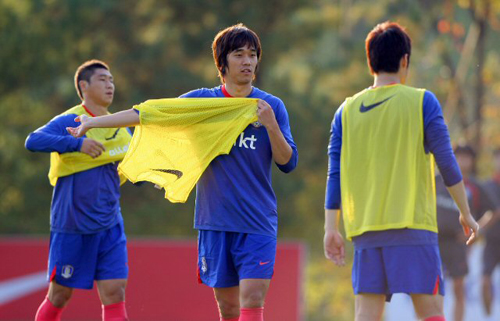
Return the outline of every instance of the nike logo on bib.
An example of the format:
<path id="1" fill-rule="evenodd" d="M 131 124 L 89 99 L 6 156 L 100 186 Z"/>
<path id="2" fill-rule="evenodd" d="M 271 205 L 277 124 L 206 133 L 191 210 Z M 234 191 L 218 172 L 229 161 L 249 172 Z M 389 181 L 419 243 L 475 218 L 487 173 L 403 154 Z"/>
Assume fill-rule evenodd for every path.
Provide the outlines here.
<path id="1" fill-rule="evenodd" d="M 366 106 L 365 107 L 362 101 L 362 103 L 359 110 L 362 113 L 367 112 L 376 107 L 384 103 L 393 97 L 395 95 L 393 95 L 379 102 Z"/>
<path id="2" fill-rule="evenodd" d="M 183 172 L 178 170 L 170 169 L 152 169 L 153 171 L 157 171 L 165 173 L 172 174 L 178 177 L 177 178 L 177 179 L 181 178 L 183 176 Z"/>

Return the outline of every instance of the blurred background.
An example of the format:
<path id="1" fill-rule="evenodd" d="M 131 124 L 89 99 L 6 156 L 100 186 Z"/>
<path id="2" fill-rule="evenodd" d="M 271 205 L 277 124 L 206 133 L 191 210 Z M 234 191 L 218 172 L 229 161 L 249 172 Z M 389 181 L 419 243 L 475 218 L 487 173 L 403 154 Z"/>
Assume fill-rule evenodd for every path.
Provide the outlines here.
<path id="1" fill-rule="evenodd" d="M 368 32 L 378 23 L 389 19 L 405 25 L 413 41 L 409 85 L 426 88 L 434 92 L 440 101 L 454 142 L 470 142 L 479 154 L 478 177 L 487 179 L 492 173 L 491 152 L 500 145 L 500 0 L 380 0 L 376 1 L 348 0 L 256 0 L 252 1 L 200 0 L 106 0 L 0 0 L 0 189 L 0 234 L 4 236 L 48 236 L 50 203 L 52 189 L 48 181 L 49 155 L 29 153 L 23 146 L 28 134 L 68 108 L 80 103 L 74 88 L 73 77 L 76 69 L 83 61 L 94 58 L 107 62 L 115 79 L 116 90 L 111 112 L 129 108 L 148 99 L 175 97 L 195 88 L 217 86 L 219 82 L 211 53 L 211 42 L 218 31 L 240 21 L 258 33 L 262 41 L 263 59 L 254 85 L 281 98 L 288 109 L 292 131 L 299 150 L 299 167 L 288 176 L 276 171 L 273 179 L 279 205 L 279 238 L 302 241 L 308 252 L 303 278 L 304 314 L 305 320 L 352 320 L 354 303 L 350 278 L 350 267 L 338 268 L 324 258 L 322 250 L 324 197 L 327 163 L 326 151 L 332 117 L 344 99 L 371 85 L 372 81 L 365 60 L 364 40 Z M 163 198 L 163 193 L 148 185 L 138 188 L 126 183 L 122 190 L 122 208 L 127 235 L 131 238 L 139 236 L 194 239 L 197 233 L 192 228 L 194 201 L 194 191 L 186 204 L 171 204 Z M 348 245 L 348 257 L 352 258 L 352 247 Z"/>

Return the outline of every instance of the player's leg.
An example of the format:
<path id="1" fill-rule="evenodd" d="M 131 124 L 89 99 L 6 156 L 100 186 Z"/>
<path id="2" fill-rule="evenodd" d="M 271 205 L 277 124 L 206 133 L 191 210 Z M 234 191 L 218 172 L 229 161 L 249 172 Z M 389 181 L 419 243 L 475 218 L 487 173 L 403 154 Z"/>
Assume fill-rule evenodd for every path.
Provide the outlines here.
<path id="1" fill-rule="evenodd" d="M 355 320 L 358 321 L 376 321 L 381 320 L 385 305 L 385 301 L 388 298 L 387 277 L 383 261 L 382 248 L 377 248 L 359 249 L 354 250 L 354 258 L 352 270 L 352 284 L 355 296 Z"/>
<path id="2" fill-rule="evenodd" d="M 239 279 L 232 260 L 228 244 L 231 242 L 231 233 L 219 231 L 203 230 L 199 230 L 198 239 L 198 282 L 204 284 L 213 288 L 220 316 L 220 320 L 238 320 L 240 313 L 239 288 Z"/>
<path id="3" fill-rule="evenodd" d="M 454 314 L 454 321 L 462 321 L 464 317 L 465 307 L 465 294 L 464 277 L 456 277 L 454 278 L 453 279 L 453 290 L 455 299 Z"/>
<path id="4" fill-rule="evenodd" d="M 66 306 L 70 299 L 74 289 L 60 285 L 59 285 L 54 281 L 50 281 L 49 288 L 47 296 L 38 309 L 35 317 L 35 321 L 56 321 L 60 320 L 61 315 L 65 306 Z"/>
<path id="5" fill-rule="evenodd" d="M 416 314 L 420 320 L 444 320 L 443 311 L 443 303 L 444 287 L 442 273 L 441 260 L 438 245 L 429 245 L 392 246 L 383 248 L 384 262 L 386 269 L 388 283 L 389 293 L 410 293 L 412 298 Z"/>
<path id="6" fill-rule="evenodd" d="M 483 255 L 482 262 L 483 260 L 482 283 L 482 295 L 483 305 L 487 315 L 491 315 L 492 310 L 493 294 L 492 275 L 494 270 L 496 266 L 500 260 L 500 250 L 496 242 L 487 239 L 486 244 L 483 251 Z"/>
<path id="7" fill-rule="evenodd" d="M 240 321 L 259 321 L 263 320 L 265 298 L 274 272 L 274 268 L 277 242 L 276 237 L 263 235 L 243 233 L 232 233 L 231 252 L 234 264 L 238 272 L 240 291 Z"/>
<path id="8" fill-rule="evenodd" d="M 355 321 L 378 321 L 382 319 L 382 317 L 385 305 L 386 295 L 382 294 L 363 293 L 355 295 Z"/>
<path id="9" fill-rule="evenodd" d="M 421 294 L 412 294 L 411 296 L 416 313 L 419 320 L 430 321 L 445 321 L 443 309 L 443 295 Z"/>
<path id="10" fill-rule="evenodd" d="M 482 280 L 482 294 L 483 304 L 485 311 L 488 316 L 491 315 L 492 310 L 491 308 L 493 300 L 492 284 L 492 280 L 491 275 L 483 275 Z"/>
<path id="11" fill-rule="evenodd" d="M 64 233 L 51 232 L 50 239 L 48 273 L 48 278 L 50 282 L 47 298 L 42 303 L 37 312 L 35 320 L 40 321 L 54 320 L 59 320 L 60 316 L 71 297 L 74 288 L 91 289 L 93 285 L 93 265 L 94 261 L 92 257 L 87 257 L 88 247 L 84 241 L 85 236 L 80 234 Z M 88 264 L 92 267 L 89 273 Z"/>
<path id="12" fill-rule="evenodd" d="M 235 321 L 239 320 L 240 312 L 239 289 L 238 285 L 233 287 L 213 288 L 214 292 L 215 298 L 217 302 L 221 321 Z"/>
<path id="13" fill-rule="evenodd" d="M 119 321 L 128 320 L 125 304 L 125 292 L 127 284 L 128 272 L 128 259 L 126 245 L 126 238 L 123 227 L 123 223 L 120 223 L 109 229 L 98 233 L 99 243 L 98 262 L 97 260 L 95 278 L 99 295 L 102 305 L 102 319 L 106 321 Z"/>

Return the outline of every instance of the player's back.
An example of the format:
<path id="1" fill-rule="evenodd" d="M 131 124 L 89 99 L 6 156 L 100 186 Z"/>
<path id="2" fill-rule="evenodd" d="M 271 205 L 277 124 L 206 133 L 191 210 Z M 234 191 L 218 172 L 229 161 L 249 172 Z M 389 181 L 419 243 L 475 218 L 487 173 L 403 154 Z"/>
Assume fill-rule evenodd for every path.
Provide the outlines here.
<path id="1" fill-rule="evenodd" d="M 424 151 L 423 99 L 425 90 L 397 84 L 375 88 L 369 88 L 346 100 L 342 116 L 341 185 L 343 210 L 347 219 L 346 226 L 348 237 L 356 236 L 368 231 L 404 228 L 423 229 L 437 231 L 435 215 L 433 160 L 430 154 Z"/>

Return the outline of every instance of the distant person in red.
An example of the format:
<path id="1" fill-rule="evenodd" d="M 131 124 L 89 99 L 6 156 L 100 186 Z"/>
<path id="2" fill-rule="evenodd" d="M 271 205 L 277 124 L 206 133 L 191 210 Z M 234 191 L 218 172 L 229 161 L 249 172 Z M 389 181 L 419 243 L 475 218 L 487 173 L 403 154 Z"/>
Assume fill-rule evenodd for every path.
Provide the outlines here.
<path id="1" fill-rule="evenodd" d="M 482 287 L 483 303 L 487 314 L 491 316 L 492 310 L 493 295 L 492 274 L 500 262 L 500 214 L 497 210 L 492 216 L 492 218 L 484 227 L 484 231 L 486 243 L 483 254 L 483 268 Z M 495 171 L 493 176 L 485 185 L 487 191 L 491 194 L 493 199 L 497 204 L 500 203 L 500 149 L 494 150 L 493 160 Z"/>
<path id="2" fill-rule="evenodd" d="M 464 278 L 468 274 L 467 253 L 467 246 L 464 241 L 465 237 L 463 233 L 463 229 L 458 220 L 460 213 L 451 196 L 447 190 L 442 177 L 438 176 L 436 179 L 436 189 L 437 217 L 439 232 L 439 247 L 445 273 L 453 280 L 453 294 L 455 298 L 455 302 L 453 310 L 453 321 L 464 321 L 465 309 L 465 295 Z M 463 176 L 469 205 L 473 216 L 477 219 L 487 212 L 488 214 L 497 207 L 489 196 L 484 187 L 475 179 L 474 174 L 476 155 L 472 147 L 468 145 L 459 145 L 453 150 Z M 481 227 L 486 218 L 484 218 L 479 222 Z"/>

